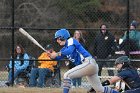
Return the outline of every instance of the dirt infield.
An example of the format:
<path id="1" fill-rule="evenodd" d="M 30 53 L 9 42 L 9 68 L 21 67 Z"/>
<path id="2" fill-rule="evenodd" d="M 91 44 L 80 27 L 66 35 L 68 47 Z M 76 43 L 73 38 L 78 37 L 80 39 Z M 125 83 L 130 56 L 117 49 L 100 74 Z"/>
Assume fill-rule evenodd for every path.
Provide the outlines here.
<path id="1" fill-rule="evenodd" d="M 0 88 L 0 93 L 62 93 L 62 89 L 60 88 Z M 86 93 L 86 89 L 82 88 L 73 88 L 75 89 L 71 89 L 70 93 Z"/>

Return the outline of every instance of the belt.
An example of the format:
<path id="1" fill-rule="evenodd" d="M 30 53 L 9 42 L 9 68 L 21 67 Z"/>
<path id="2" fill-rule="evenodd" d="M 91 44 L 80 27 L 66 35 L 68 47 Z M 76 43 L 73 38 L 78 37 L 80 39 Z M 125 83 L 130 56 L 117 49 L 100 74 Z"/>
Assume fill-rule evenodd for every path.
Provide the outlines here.
<path id="1" fill-rule="evenodd" d="M 85 57 L 82 61 L 83 62 L 87 59 L 92 59 L 94 57 L 90 56 L 89 57 Z"/>

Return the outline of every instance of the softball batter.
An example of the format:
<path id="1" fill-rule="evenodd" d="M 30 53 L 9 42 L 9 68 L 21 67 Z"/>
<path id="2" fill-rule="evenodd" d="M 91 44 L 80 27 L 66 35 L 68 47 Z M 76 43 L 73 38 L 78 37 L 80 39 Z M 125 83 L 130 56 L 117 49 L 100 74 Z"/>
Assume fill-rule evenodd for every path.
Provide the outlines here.
<path id="1" fill-rule="evenodd" d="M 75 62 L 81 60 L 80 55 L 84 56 L 83 57 L 83 61 L 82 64 L 75 67 L 69 70 L 65 73 L 63 79 L 64 77 L 63 86 L 63 93 L 69 93 L 69 90 L 71 86 L 71 79 L 86 76 L 88 81 L 92 86 L 95 89 L 96 93 L 119 93 L 113 90 L 108 87 L 106 87 L 104 88 L 101 84 L 100 80 L 98 76 L 98 66 L 95 60 L 91 55 L 90 53 L 86 51 L 80 43 L 75 39 L 70 37 L 69 31 L 65 29 L 61 29 L 57 31 L 56 30 L 55 37 L 55 38 L 57 42 L 60 46 L 65 46 L 59 51 L 61 52 L 53 53 L 50 54 L 52 59 L 54 59 L 59 60 L 65 57 L 67 57 L 71 62 Z"/>

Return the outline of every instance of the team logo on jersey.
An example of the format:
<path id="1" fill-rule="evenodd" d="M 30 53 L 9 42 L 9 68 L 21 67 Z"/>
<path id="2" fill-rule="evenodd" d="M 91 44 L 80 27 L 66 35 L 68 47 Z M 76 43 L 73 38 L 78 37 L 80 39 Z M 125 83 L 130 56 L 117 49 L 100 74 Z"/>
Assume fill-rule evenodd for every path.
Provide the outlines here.
<path id="1" fill-rule="evenodd" d="M 71 59 L 73 58 L 69 55 L 67 55 L 67 57 L 71 62 L 75 62 L 75 59 Z"/>
<path id="2" fill-rule="evenodd" d="M 108 36 L 105 36 L 105 40 L 109 39 L 108 38 Z"/>

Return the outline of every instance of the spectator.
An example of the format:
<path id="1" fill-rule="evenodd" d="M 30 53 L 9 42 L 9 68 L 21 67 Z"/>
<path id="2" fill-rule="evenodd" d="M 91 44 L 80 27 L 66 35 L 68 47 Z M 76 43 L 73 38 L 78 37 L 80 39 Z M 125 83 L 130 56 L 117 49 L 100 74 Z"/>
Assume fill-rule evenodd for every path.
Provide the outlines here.
<path id="1" fill-rule="evenodd" d="M 131 39 L 125 40 L 127 39 L 123 40 L 123 41 L 119 46 L 119 50 L 124 52 L 125 54 L 126 52 L 127 51 L 135 51 L 139 50 L 139 49 L 135 41 Z M 128 47 L 129 45 L 129 49 Z M 129 43 L 129 44 L 128 45 L 128 43 Z"/>
<path id="2" fill-rule="evenodd" d="M 106 24 L 105 26 L 104 24 L 100 26 L 101 30 L 96 36 L 94 41 L 94 45 L 93 49 L 94 47 L 93 51 L 95 58 L 100 59 L 104 59 L 109 58 L 115 53 L 115 49 L 117 49 L 116 43 L 115 41 L 115 37 L 108 31 L 107 30 Z M 99 76 L 101 76 L 102 67 L 105 65 L 109 67 L 110 65 L 112 68 L 114 63 L 110 62 L 98 62 L 99 68 Z M 114 75 L 113 70 L 108 70 L 108 72 L 109 76 L 113 76 Z"/>
<path id="3" fill-rule="evenodd" d="M 22 72 L 28 67 L 29 63 L 29 57 L 27 53 L 25 53 L 24 49 L 21 45 L 17 45 L 15 49 L 15 52 L 13 60 L 14 58 L 14 79 Z M 12 60 L 10 60 L 10 63 L 8 67 L 9 69 L 8 82 L 6 82 L 6 85 L 9 86 L 12 84 Z"/>
<path id="4" fill-rule="evenodd" d="M 33 68 L 31 71 L 31 73 L 29 81 L 29 86 L 32 87 L 36 87 L 34 86 L 40 87 L 44 87 L 45 85 L 45 77 L 46 77 L 48 73 L 53 72 L 54 72 L 54 66 L 58 64 L 57 63 L 56 61 L 38 61 L 40 64 L 41 65 L 37 67 L 39 68 Z M 50 53 L 55 52 L 53 49 L 52 45 L 50 44 L 46 46 L 46 47 L 47 52 L 45 52 L 44 52 L 39 56 L 38 60 L 46 60 L 44 59 L 49 60 L 50 60 L 50 58 L 49 53 L 46 53 L 48 52 L 52 52 Z"/>
<path id="5" fill-rule="evenodd" d="M 125 90 L 119 90 L 120 92 L 124 91 L 126 91 L 122 93 L 139 93 L 140 89 L 140 77 L 138 71 L 133 67 L 132 66 L 130 60 L 127 56 L 120 56 L 122 57 L 118 57 L 115 62 L 116 67 L 118 71 L 118 74 L 114 76 L 110 79 L 107 80 L 102 83 L 103 86 L 111 85 L 111 84 L 115 83 L 120 80 L 124 82 L 125 82 L 126 87 Z M 94 91 L 94 89 L 91 90 Z"/>
<path id="6" fill-rule="evenodd" d="M 139 33 L 136 29 L 138 25 L 138 21 L 137 23 L 134 19 L 130 25 L 129 36 L 129 38 L 133 44 L 131 45 L 135 44 L 136 45 L 135 48 L 136 46 L 135 50 L 136 48 L 140 49 L 140 31 Z M 120 45 L 122 42 L 122 44 L 126 42 L 127 36 L 126 31 L 124 35 L 120 40 Z M 133 51 L 133 50 L 132 49 L 132 51 Z"/>
<path id="7" fill-rule="evenodd" d="M 86 42 L 84 38 L 83 39 L 83 35 L 81 31 L 80 30 L 76 30 L 74 33 L 73 39 L 74 38 L 80 42 L 83 46 L 85 46 L 85 42 Z"/>

